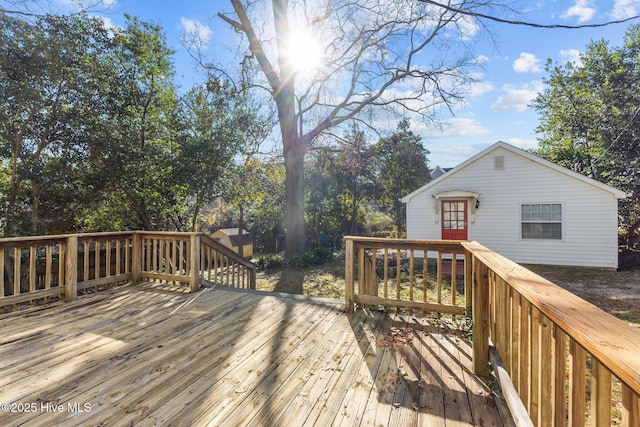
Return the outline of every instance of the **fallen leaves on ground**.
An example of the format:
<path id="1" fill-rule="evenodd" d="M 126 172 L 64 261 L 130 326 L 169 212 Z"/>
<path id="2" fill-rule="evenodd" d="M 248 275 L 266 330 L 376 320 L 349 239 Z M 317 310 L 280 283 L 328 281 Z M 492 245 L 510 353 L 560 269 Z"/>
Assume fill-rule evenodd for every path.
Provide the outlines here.
<path id="1" fill-rule="evenodd" d="M 387 348 L 394 349 L 396 348 L 412 342 L 416 336 L 414 329 L 410 327 L 396 328 L 398 327 L 393 327 L 388 330 L 382 331 L 383 338 L 378 340 L 378 345 L 382 348 Z"/>

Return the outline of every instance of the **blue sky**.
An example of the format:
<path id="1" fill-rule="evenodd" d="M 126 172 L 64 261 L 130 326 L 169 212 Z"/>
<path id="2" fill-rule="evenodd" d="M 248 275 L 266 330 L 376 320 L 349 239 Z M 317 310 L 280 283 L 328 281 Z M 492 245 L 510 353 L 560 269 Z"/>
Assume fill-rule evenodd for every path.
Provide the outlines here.
<path id="1" fill-rule="evenodd" d="M 487 22 L 494 37 L 493 41 L 485 36 L 478 36 L 474 50 L 482 65 L 475 70 L 476 83 L 471 89 L 463 104 L 454 109 L 454 116 L 444 110 L 440 116 L 443 126 L 439 128 L 429 128 L 416 122 L 411 129 L 423 138 L 424 145 L 431 153 L 429 157 L 431 166 L 451 167 L 460 163 L 498 140 L 502 140 L 522 148 L 533 148 L 537 146 L 535 128 L 538 122 L 537 114 L 526 105 L 544 88 L 542 80 L 546 75 L 544 67 L 547 58 L 563 63 L 577 58 L 591 40 L 607 39 L 614 46 L 622 44 L 624 34 L 630 25 L 640 20 L 606 27 L 568 30 L 558 29 L 540 29 Z M 236 45 L 232 31 L 215 15 L 220 11 L 232 10 L 227 0 L 199 0 L 177 1 L 149 0 L 102 0 L 107 9 L 96 11 L 110 25 L 123 25 L 125 12 L 160 24 L 165 30 L 168 42 L 177 51 L 175 59 L 178 78 L 184 88 L 202 80 L 203 73 L 188 54 L 182 41 L 185 33 L 198 33 L 209 55 L 232 57 L 232 52 Z M 582 25 L 622 19 L 640 14 L 640 0 L 578 0 L 560 1 L 540 0 L 536 2 L 521 2 L 519 20 L 547 24 Z M 53 0 L 63 10 L 70 7 L 71 0 Z"/>

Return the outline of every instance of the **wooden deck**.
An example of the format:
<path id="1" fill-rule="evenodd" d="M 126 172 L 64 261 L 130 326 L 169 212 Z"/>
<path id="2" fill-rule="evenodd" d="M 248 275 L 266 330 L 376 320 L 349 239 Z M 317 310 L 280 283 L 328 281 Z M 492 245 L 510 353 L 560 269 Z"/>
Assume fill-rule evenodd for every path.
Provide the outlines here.
<path id="1" fill-rule="evenodd" d="M 0 315 L 0 403 L 14 404 L 0 412 L 0 426 L 102 425 L 115 426 L 147 425 L 278 426 L 433 426 L 502 425 L 496 406 L 486 388 L 471 374 L 471 344 L 440 327 L 421 323 L 414 318 L 359 311 L 346 316 L 343 302 L 216 288 L 190 294 L 152 285 L 135 285 L 84 296 L 73 302 L 52 304 Z"/>

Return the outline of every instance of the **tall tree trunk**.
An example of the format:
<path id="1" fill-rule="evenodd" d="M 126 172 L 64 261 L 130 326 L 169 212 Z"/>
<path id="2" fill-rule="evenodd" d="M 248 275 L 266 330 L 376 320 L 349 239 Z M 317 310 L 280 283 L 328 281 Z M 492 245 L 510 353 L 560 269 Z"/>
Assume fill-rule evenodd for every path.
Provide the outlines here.
<path id="1" fill-rule="evenodd" d="M 298 133 L 297 125 L 301 117 L 296 116 L 295 105 L 295 74 L 291 63 L 287 61 L 286 50 L 290 35 L 289 20 L 289 0 L 272 0 L 272 4 L 278 55 L 279 74 L 267 57 L 247 15 L 244 6 L 240 0 L 230 0 L 239 19 L 239 23 L 231 20 L 223 14 L 217 15 L 247 35 L 250 50 L 257 60 L 272 90 L 272 95 L 277 107 L 282 138 L 286 172 L 285 185 L 287 218 L 286 225 L 285 256 L 289 258 L 305 250 L 306 244 L 304 216 L 304 158 L 308 141 L 302 138 L 302 127 Z"/>
<path id="2" fill-rule="evenodd" d="M 238 234 L 239 244 L 238 254 L 241 256 L 244 256 L 244 215 L 243 202 L 240 203 L 239 222 L 239 230 Z"/>
<path id="3" fill-rule="evenodd" d="M 357 214 L 358 206 L 356 200 L 356 193 L 352 194 L 353 198 L 353 200 L 351 210 L 351 235 L 357 235 Z"/>
<path id="4" fill-rule="evenodd" d="M 191 230 L 189 231 L 196 232 L 197 220 L 199 213 L 200 209 L 200 205 L 197 201 L 196 203 L 196 207 L 194 207 L 194 211 L 193 215 L 191 219 Z"/>
<path id="5" fill-rule="evenodd" d="M 36 183 L 32 181 L 31 185 L 32 187 L 32 200 L 31 223 L 31 235 L 38 235 L 39 211 L 39 204 L 40 198 L 42 191 L 40 187 Z"/>
<path id="6" fill-rule="evenodd" d="M 289 144 L 288 147 L 286 143 L 284 152 L 286 171 L 285 184 L 286 206 L 286 225 L 285 256 L 289 258 L 306 250 L 306 240 L 304 216 L 304 149 L 297 143 Z"/>
<path id="7" fill-rule="evenodd" d="M 273 95 L 277 106 L 280 126 L 283 142 L 283 150 L 286 171 L 285 182 L 286 212 L 286 226 L 285 257 L 290 258 L 306 250 L 306 239 L 304 217 L 304 158 L 306 150 L 306 141 L 302 139 L 297 129 L 298 119 L 295 109 L 295 72 L 285 54 L 290 35 L 288 8 L 289 0 L 273 0 L 273 10 L 279 56 L 280 79 L 279 86 Z"/>

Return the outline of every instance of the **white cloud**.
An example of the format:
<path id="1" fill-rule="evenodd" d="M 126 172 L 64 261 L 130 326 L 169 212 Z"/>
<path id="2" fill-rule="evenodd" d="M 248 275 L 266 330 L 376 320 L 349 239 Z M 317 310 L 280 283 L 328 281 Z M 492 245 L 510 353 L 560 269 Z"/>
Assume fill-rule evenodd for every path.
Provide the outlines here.
<path id="1" fill-rule="evenodd" d="M 188 43 L 195 45 L 200 48 L 206 49 L 206 45 L 213 33 L 211 29 L 197 20 L 182 17 L 180 20 L 184 31 L 183 40 Z"/>
<path id="2" fill-rule="evenodd" d="M 566 11 L 562 16 L 562 18 L 569 19 L 574 17 L 578 17 L 578 22 L 580 23 L 588 21 L 593 17 L 597 10 L 592 6 L 592 0 L 576 0 L 575 4 Z"/>
<path id="3" fill-rule="evenodd" d="M 490 62 L 490 58 L 485 55 L 479 54 L 474 59 L 474 65 L 479 65 Z"/>
<path id="4" fill-rule="evenodd" d="M 435 142 L 427 145 L 427 147 L 430 152 L 431 165 L 439 164 L 442 167 L 454 167 L 465 161 L 483 149 L 491 145 L 488 143 L 479 148 L 475 145 L 471 146 L 462 144 L 458 145 L 452 145 L 450 141 L 446 140 L 446 145 L 441 145 L 442 143 Z"/>
<path id="5" fill-rule="evenodd" d="M 483 81 L 479 81 L 474 83 L 470 86 L 469 93 L 470 96 L 475 97 L 480 96 L 486 93 L 493 91 L 495 87 L 491 83 Z"/>
<path id="6" fill-rule="evenodd" d="M 521 73 L 529 72 L 534 73 L 541 72 L 540 60 L 533 54 L 525 52 L 521 52 L 520 57 L 513 62 L 513 68 L 516 72 Z"/>
<path id="7" fill-rule="evenodd" d="M 464 16 L 457 21 L 457 25 L 459 29 L 461 34 L 461 38 L 464 40 L 469 40 L 473 38 L 477 34 L 479 30 L 479 26 L 474 18 L 468 16 Z"/>
<path id="8" fill-rule="evenodd" d="M 519 86 L 508 84 L 504 85 L 502 89 L 505 93 L 504 95 L 500 96 L 496 102 L 491 106 L 491 110 L 496 111 L 503 111 L 514 110 L 520 112 L 524 111 L 528 108 L 528 104 L 543 90 L 544 87 L 541 81 L 535 81 Z"/>
<path id="9" fill-rule="evenodd" d="M 613 19 L 624 19 L 629 18 L 635 16 L 639 14 L 640 6 L 640 1 L 636 0 L 615 0 L 613 8 L 610 14 Z"/>
<path id="10" fill-rule="evenodd" d="M 490 132 L 472 118 L 452 118 L 442 122 L 440 126 L 434 127 L 419 126 L 416 130 L 422 137 L 431 139 L 449 137 L 465 137 L 486 134 Z"/>
<path id="11" fill-rule="evenodd" d="M 569 49 L 565 50 L 561 50 L 558 55 L 563 61 L 568 62 L 572 62 L 579 67 L 582 63 L 580 57 L 581 51 L 577 49 Z"/>
<path id="12" fill-rule="evenodd" d="M 97 18 L 103 21 L 103 24 L 105 28 L 109 30 L 117 28 L 120 28 L 112 22 L 111 18 L 103 16 L 98 16 L 95 18 Z"/>

